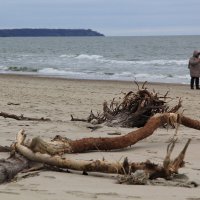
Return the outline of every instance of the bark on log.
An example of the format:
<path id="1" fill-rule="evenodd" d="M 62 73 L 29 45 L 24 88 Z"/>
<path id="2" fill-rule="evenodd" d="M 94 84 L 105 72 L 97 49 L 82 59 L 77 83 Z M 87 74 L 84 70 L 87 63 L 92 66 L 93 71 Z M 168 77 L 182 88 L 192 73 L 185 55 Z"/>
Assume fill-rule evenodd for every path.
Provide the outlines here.
<path id="1" fill-rule="evenodd" d="M 26 144 L 29 148 L 31 148 L 34 152 L 47 153 L 51 155 L 61 154 L 66 153 L 81 153 L 94 150 L 105 151 L 109 150 L 122 149 L 128 147 L 149 136 L 159 127 L 164 123 L 170 122 L 169 121 L 169 117 L 174 117 L 174 115 L 171 115 L 167 113 L 168 114 L 158 114 L 153 117 L 147 122 L 145 126 L 139 129 L 122 136 L 113 137 L 95 138 L 85 138 L 77 140 L 72 140 L 65 138 L 62 137 L 58 135 L 50 142 L 47 142 L 43 140 L 39 137 L 33 138 L 31 142 Z"/>
<path id="2" fill-rule="evenodd" d="M 152 135 L 155 130 L 163 124 L 161 123 L 166 123 L 168 120 L 169 114 L 164 114 L 162 115 L 156 115 L 149 120 L 144 127 L 141 128 L 137 130 L 131 132 L 125 135 L 116 137 L 108 138 L 110 137 L 100 138 L 84 138 L 79 140 L 69 141 L 69 146 L 71 147 L 66 150 L 70 149 L 71 152 L 67 152 L 68 153 L 77 153 L 95 150 L 102 150 L 106 151 L 109 150 L 122 149 L 128 147 L 149 136 Z"/>
<path id="3" fill-rule="evenodd" d="M 181 115 L 179 115 L 178 118 L 178 123 L 179 123 L 187 127 L 195 129 L 200 130 L 200 121 L 199 120 L 195 120 L 185 116 Z"/>

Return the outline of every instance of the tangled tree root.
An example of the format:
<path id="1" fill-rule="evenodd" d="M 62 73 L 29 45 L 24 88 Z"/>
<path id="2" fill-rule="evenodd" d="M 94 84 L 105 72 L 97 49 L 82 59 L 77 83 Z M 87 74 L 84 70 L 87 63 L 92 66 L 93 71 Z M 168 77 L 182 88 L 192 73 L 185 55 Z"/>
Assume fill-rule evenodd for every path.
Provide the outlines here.
<path id="1" fill-rule="evenodd" d="M 174 113 L 178 111 L 182 105 L 180 98 L 177 105 L 171 108 L 170 109 L 167 103 L 167 99 L 172 99 L 168 96 L 168 92 L 163 96 L 161 96 L 157 93 L 155 91 L 151 92 L 145 87 L 145 82 L 140 90 L 138 83 L 136 83 L 138 87 L 138 91 L 136 92 L 131 91 L 127 93 L 125 93 L 123 97 L 118 99 L 118 100 L 114 97 L 109 106 L 106 100 L 103 104 L 103 112 L 96 115 L 91 111 L 90 115 L 87 119 L 83 119 L 75 118 L 71 115 L 71 121 L 78 121 L 89 122 L 95 124 L 99 124 L 104 123 L 108 126 L 129 127 L 140 127 L 144 126 L 148 119 L 157 113 Z"/>

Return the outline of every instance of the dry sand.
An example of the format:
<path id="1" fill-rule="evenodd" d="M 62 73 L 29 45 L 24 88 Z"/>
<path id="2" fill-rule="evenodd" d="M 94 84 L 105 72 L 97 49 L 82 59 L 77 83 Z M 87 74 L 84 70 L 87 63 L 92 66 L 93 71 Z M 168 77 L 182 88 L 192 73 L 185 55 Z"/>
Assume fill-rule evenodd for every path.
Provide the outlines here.
<path id="1" fill-rule="evenodd" d="M 114 128 L 105 127 L 92 132 L 87 128 L 87 124 L 82 122 L 70 122 L 70 114 L 80 118 L 86 118 L 92 108 L 93 112 L 102 110 L 102 104 L 104 100 L 112 100 L 113 97 L 119 97 L 122 92 L 127 92 L 131 90 L 137 90 L 136 84 L 129 82 L 105 81 L 68 80 L 64 79 L 10 75 L 0 75 L 0 111 L 5 112 L 32 117 L 40 117 L 51 118 L 53 122 L 43 122 L 17 121 L 13 119 L 5 119 L 1 117 L 0 124 L 1 130 L 0 137 L 1 145 L 9 145 L 15 140 L 15 136 L 18 131 L 23 128 L 30 137 L 39 135 L 44 138 L 51 138 L 58 134 L 73 139 L 88 137 L 93 137 L 108 136 L 108 133 L 118 131 L 123 134 L 128 133 L 132 129 Z M 31 177 L 0 185 L 0 199 L 18 199 L 22 200 L 29 199 L 59 199 L 57 200 L 66 199 L 121 199 L 175 199 L 200 200 L 200 188 L 194 188 L 169 187 L 159 186 L 146 186 L 124 185 L 116 184 L 115 175 L 110 175 L 91 173 L 86 177 L 79 172 L 68 173 L 41 171 L 38 176 Z M 174 133 L 174 130 L 158 129 L 153 135 L 134 145 L 133 147 L 122 150 L 111 152 L 94 152 L 79 154 L 71 154 L 66 156 L 76 159 L 100 159 L 104 158 L 111 161 L 122 161 L 126 156 L 132 161 L 145 161 L 148 159 L 157 163 L 162 163 L 164 157 L 166 152 L 167 143 Z M 200 119 L 200 91 L 196 90 L 190 90 L 188 85 L 162 84 L 147 84 L 149 90 L 153 89 L 163 95 L 169 90 L 169 96 L 175 99 L 170 104 L 176 104 L 180 96 L 183 101 L 184 114 L 195 119 Z M 191 129 L 181 126 L 179 130 L 179 140 L 173 156 L 176 156 L 189 137 L 193 139 L 186 156 L 186 166 L 179 172 L 187 175 L 191 181 L 200 182 L 200 136 L 199 131 Z M 5 157 L 9 154 L 1 153 L 0 157 Z M 8 103 L 18 103 L 21 105 L 8 105 Z"/>

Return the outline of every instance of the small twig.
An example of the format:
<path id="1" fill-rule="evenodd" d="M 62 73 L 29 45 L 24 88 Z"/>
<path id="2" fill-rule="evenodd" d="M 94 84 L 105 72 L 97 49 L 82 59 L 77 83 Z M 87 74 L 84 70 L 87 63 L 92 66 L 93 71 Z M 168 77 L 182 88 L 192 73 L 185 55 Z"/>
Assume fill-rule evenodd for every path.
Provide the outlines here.
<path id="1" fill-rule="evenodd" d="M 8 102 L 7 105 L 20 105 L 20 103 L 16 103 Z"/>
<path id="2" fill-rule="evenodd" d="M 142 86 L 142 89 L 147 89 L 143 87 L 146 85 L 147 81 L 145 81 Z"/>
<path id="3" fill-rule="evenodd" d="M 137 85 L 138 89 L 139 90 L 140 90 L 139 83 L 138 85 L 137 81 L 135 81 L 133 82 Z"/>
<path id="4" fill-rule="evenodd" d="M 84 119 L 74 118 L 72 114 L 71 116 L 71 121 L 78 121 L 87 122 L 89 120 Z"/>
<path id="5" fill-rule="evenodd" d="M 36 118 L 28 117 L 24 117 L 23 114 L 19 115 L 20 116 L 13 114 L 6 113 L 4 112 L 0 112 L 0 116 L 4 117 L 5 118 L 11 118 L 17 120 L 32 121 L 52 121 L 48 118 L 42 118 L 44 117 L 40 118 Z"/>

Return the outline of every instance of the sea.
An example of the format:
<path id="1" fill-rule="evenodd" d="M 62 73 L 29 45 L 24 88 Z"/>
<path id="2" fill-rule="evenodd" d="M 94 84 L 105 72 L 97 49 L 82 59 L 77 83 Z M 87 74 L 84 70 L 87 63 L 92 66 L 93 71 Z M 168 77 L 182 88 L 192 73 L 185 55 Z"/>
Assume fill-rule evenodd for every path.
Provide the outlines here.
<path id="1" fill-rule="evenodd" d="M 0 37 L 0 74 L 28 74 L 38 76 L 56 77 L 72 79 L 114 80 L 125 81 L 140 81 L 189 84 L 190 78 L 188 66 L 188 61 L 194 50 L 200 50 L 200 36 L 141 36 L 117 37 Z"/>

